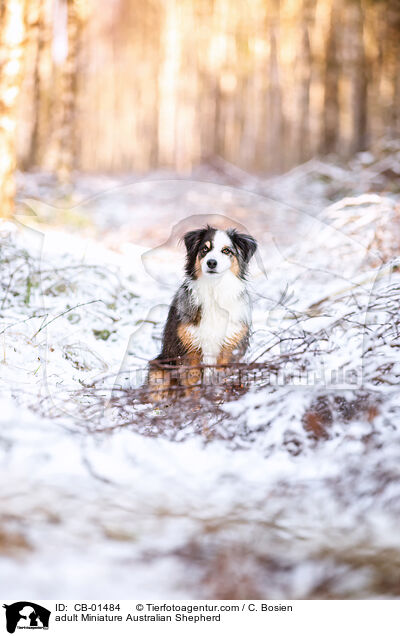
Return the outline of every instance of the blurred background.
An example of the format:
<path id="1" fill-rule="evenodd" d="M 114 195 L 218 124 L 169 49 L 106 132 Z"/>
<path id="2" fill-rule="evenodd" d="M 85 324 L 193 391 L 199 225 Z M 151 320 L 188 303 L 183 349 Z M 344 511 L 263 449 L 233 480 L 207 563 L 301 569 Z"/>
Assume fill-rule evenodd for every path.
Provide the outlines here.
<path id="1" fill-rule="evenodd" d="M 400 598 L 400 392 L 400 0 L 0 0 L 0 215 L 17 220 L 0 224 L 0 477 L 4 486 L 0 501 L 0 583 L 7 598 Z M 249 286 L 253 303 L 253 336 L 247 359 L 261 375 L 215 400 L 160 410 L 144 405 L 136 388 L 161 346 L 162 331 L 170 300 L 182 278 L 183 233 L 208 222 L 218 227 L 235 226 L 255 236 L 260 248 L 250 267 Z"/>
<path id="2" fill-rule="evenodd" d="M 395 137 L 400 131 L 400 3 L 394 0 L 123 0 L 1 0 L 0 138 L 2 157 L 0 168 L 1 207 L 3 215 L 11 214 L 14 189 L 12 174 L 16 166 L 24 171 L 45 170 L 56 174 L 59 182 L 69 182 L 75 170 L 86 172 L 147 172 L 163 166 L 186 175 L 197 165 L 218 156 L 247 171 L 264 174 L 280 173 L 316 155 L 336 154 L 343 158 L 372 147 L 383 136 Z"/>

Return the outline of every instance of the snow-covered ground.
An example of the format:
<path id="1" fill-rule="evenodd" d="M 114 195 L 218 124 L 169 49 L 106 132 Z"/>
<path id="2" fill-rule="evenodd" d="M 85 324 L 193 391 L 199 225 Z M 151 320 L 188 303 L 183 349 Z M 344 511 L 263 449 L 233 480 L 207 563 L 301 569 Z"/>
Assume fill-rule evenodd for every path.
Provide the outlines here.
<path id="1" fill-rule="evenodd" d="M 399 395 L 400 199 L 394 175 L 400 175 L 400 150 L 393 144 L 376 157 L 363 153 L 346 166 L 315 160 L 284 175 L 266 181 L 222 163 L 200 168 L 189 180 L 159 173 L 146 179 L 77 176 L 75 192 L 59 195 L 47 175 L 20 175 L 20 213 L 16 222 L 0 225 L 1 342 L 0 459 L 2 482 L 0 517 L 1 595 L 5 598 L 329 598 L 393 597 L 400 593 L 400 458 Z M 184 400 L 168 408 L 155 409 L 139 399 L 137 388 L 145 376 L 146 362 L 157 353 L 168 304 L 182 276 L 183 249 L 178 240 L 186 229 L 210 222 L 243 227 L 257 238 L 261 247 L 251 269 L 250 284 L 253 307 L 253 336 L 244 371 L 246 390 L 236 387 L 219 396 L 205 394 L 197 405 Z"/>

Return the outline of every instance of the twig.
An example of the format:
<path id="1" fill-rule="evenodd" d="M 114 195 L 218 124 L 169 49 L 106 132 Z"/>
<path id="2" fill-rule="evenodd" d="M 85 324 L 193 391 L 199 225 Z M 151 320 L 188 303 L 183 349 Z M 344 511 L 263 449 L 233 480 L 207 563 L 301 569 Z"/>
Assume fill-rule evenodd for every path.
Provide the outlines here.
<path id="1" fill-rule="evenodd" d="M 35 315 L 33 315 L 25 319 L 17 321 L 11 324 L 6 326 L 1 332 L 0 330 L 0 334 L 1 336 L 4 332 L 10 328 L 19 324 L 21 324 L 33 319 L 34 318 L 41 318 L 49 315 L 46 312 L 45 314 Z"/>
<path id="2" fill-rule="evenodd" d="M 36 337 L 43 329 L 59 318 L 73 310 L 77 308 L 95 303 L 100 302 L 106 302 L 101 299 L 97 299 L 85 303 L 81 303 L 74 306 L 66 310 L 53 318 L 49 321 L 42 325 L 39 329 L 32 337 L 32 339 Z"/>
<path id="3" fill-rule="evenodd" d="M 10 290 L 11 284 L 15 274 L 23 268 L 27 263 L 26 260 L 25 262 L 18 266 L 11 274 L 9 280 L 1 306 L 1 309 L 3 309 L 9 292 Z"/>

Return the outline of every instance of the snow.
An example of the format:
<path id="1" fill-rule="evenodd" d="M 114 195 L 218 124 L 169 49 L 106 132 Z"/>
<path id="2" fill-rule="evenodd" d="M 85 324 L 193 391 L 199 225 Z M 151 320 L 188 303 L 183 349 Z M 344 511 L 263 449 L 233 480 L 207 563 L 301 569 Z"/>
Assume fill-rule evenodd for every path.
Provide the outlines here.
<path id="1" fill-rule="evenodd" d="M 77 176 L 76 204 L 80 217 L 91 221 L 88 226 L 51 225 L 49 213 L 55 209 L 54 188 L 47 175 L 20 175 L 20 195 L 35 213 L 1 225 L 1 338 L 0 467 L 3 485 L 0 529 L 1 595 L 6 598 L 192 598 L 234 596 L 238 598 L 389 598 L 398 594 L 400 483 L 400 451 L 398 373 L 400 274 L 391 224 L 395 225 L 400 201 L 381 172 L 398 165 L 400 151 L 394 145 L 389 155 L 362 154 L 346 167 L 315 160 L 282 176 L 267 180 L 233 171 L 227 164 L 201 168 L 189 181 L 158 173 L 147 180 Z M 210 210 L 245 225 L 259 240 L 261 250 L 251 269 L 250 286 L 253 308 L 253 335 L 247 361 L 257 363 L 246 391 L 234 392 L 217 406 L 206 398 L 197 407 L 183 401 L 179 408 L 155 409 L 137 400 L 135 391 L 145 377 L 147 361 L 159 351 L 162 327 L 171 298 L 181 278 L 184 250 L 178 241 L 186 222 L 202 224 Z"/>

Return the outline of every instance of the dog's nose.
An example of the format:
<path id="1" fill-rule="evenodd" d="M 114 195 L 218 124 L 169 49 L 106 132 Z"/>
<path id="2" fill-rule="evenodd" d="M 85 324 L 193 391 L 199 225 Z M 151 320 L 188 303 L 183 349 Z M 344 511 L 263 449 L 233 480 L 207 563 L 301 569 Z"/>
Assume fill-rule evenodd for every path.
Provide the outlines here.
<path id="1" fill-rule="evenodd" d="M 207 262 L 207 265 L 209 269 L 215 269 L 217 266 L 217 260 L 213 259 L 209 259 Z"/>

